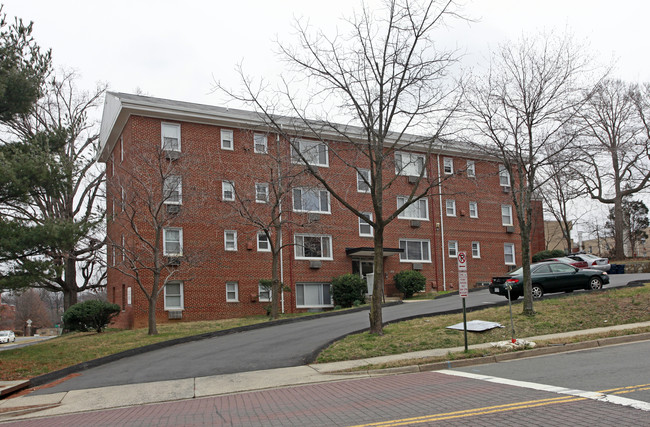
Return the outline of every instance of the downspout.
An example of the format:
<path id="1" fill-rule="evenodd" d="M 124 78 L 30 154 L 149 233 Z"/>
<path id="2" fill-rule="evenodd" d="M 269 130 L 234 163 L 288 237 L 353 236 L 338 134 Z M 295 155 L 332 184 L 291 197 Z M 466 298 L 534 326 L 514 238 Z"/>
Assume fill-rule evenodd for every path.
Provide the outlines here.
<path id="1" fill-rule="evenodd" d="M 444 224 L 444 220 L 442 200 L 442 187 L 440 171 L 440 153 L 437 153 L 437 171 L 438 187 L 439 197 L 440 219 L 441 246 L 442 273 L 443 283 L 443 291 L 446 291 L 446 276 L 445 252 Z"/>
<path id="2" fill-rule="evenodd" d="M 280 272 L 281 288 L 280 292 L 281 296 L 281 310 L 282 314 L 285 314 L 284 286 L 284 280 L 283 249 L 282 247 L 283 243 L 283 234 L 281 231 L 280 236 Z M 276 147 L 279 156 L 280 142 L 280 138 L 279 134 L 276 134 Z M 279 218 L 281 224 L 282 222 L 282 200 L 279 200 Z M 281 180 L 280 169 L 278 172 L 278 179 Z"/>

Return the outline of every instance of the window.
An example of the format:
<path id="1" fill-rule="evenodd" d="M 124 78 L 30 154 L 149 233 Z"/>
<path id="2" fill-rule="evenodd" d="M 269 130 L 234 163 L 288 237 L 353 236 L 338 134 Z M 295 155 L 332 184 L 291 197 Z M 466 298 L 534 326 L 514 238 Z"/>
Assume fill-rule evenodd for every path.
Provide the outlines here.
<path id="1" fill-rule="evenodd" d="M 443 158 L 443 170 L 445 174 L 453 174 L 454 170 L 453 165 L 453 159 L 451 158 Z"/>
<path id="2" fill-rule="evenodd" d="M 257 235 L 257 248 L 258 252 L 269 252 L 271 251 L 270 244 L 268 237 L 264 232 L 259 232 Z"/>
<path id="3" fill-rule="evenodd" d="M 302 163 L 303 161 L 300 156 L 301 153 L 307 163 L 307 164 L 328 167 L 328 147 L 323 143 L 317 141 L 299 140 L 293 143 L 291 148 L 292 152 L 292 161 L 295 163 Z M 299 152 L 295 150 L 297 145 Z"/>
<path id="4" fill-rule="evenodd" d="M 480 258 L 480 242 L 475 242 L 472 242 L 472 258 Z"/>
<path id="5" fill-rule="evenodd" d="M 164 310 L 181 310 L 184 308 L 183 293 L 183 282 L 170 282 L 165 285 L 164 290 Z"/>
<path id="6" fill-rule="evenodd" d="M 173 175 L 165 177 L 163 187 L 163 195 L 165 204 L 182 204 L 182 180 L 181 176 Z"/>
<path id="7" fill-rule="evenodd" d="M 224 242 L 225 250 L 228 251 L 237 251 L 237 231 L 233 230 L 225 230 L 224 233 Z"/>
<path id="8" fill-rule="evenodd" d="M 269 187 L 268 183 L 256 183 L 255 186 L 255 199 L 257 203 L 268 203 L 269 199 Z"/>
<path id="9" fill-rule="evenodd" d="M 127 199 L 126 190 L 121 185 L 121 211 L 124 212 L 126 208 Z"/>
<path id="10" fill-rule="evenodd" d="M 296 212 L 307 212 L 326 213 L 330 213 L 330 196 L 328 191 L 324 190 L 309 188 L 295 188 L 293 191 L 293 210 Z"/>
<path id="11" fill-rule="evenodd" d="M 115 245 L 111 245 L 112 247 L 112 255 L 111 260 L 112 266 L 115 266 L 116 264 L 116 247 Z"/>
<path id="12" fill-rule="evenodd" d="M 370 170 L 364 169 L 359 169 L 357 172 L 357 191 L 363 193 L 370 193 L 370 182 L 371 184 Z"/>
<path id="13" fill-rule="evenodd" d="M 511 226 L 513 225 L 512 216 L 512 206 L 510 205 L 502 205 L 501 207 L 502 221 L 502 225 L 507 226 Z"/>
<path id="14" fill-rule="evenodd" d="M 258 133 L 254 133 L 253 137 L 254 143 L 254 152 L 256 153 L 260 153 L 264 154 L 267 153 L 268 144 L 267 141 L 267 135 L 265 134 Z"/>
<path id="15" fill-rule="evenodd" d="M 467 160 L 466 168 L 467 176 L 470 177 L 474 178 L 476 175 L 475 166 L 475 162 L 472 160 Z"/>
<path id="16" fill-rule="evenodd" d="M 258 289 L 259 301 L 271 301 L 272 290 L 270 286 L 271 285 L 265 285 L 261 283 L 258 284 Z"/>
<path id="17" fill-rule="evenodd" d="M 399 246 L 403 251 L 400 255 L 400 261 L 405 262 L 430 262 L 430 240 L 402 239 L 400 239 Z"/>
<path id="18" fill-rule="evenodd" d="M 503 187 L 510 187 L 511 184 L 510 179 L 510 175 L 508 171 L 505 166 L 506 165 L 500 164 L 499 167 L 499 177 L 500 185 Z"/>
<path id="19" fill-rule="evenodd" d="M 222 129 L 221 132 L 221 148 L 225 150 L 234 150 L 234 144 L 233 131 L 231 130 Z"/>
<path id="20" fill-rule="evenodd" d="M 296 303 L 297 307 L 332 307 L 331 289 L 331 285 L 328 283 L 298 283 L 296 286 Z"/>
<path id="21" fill-rule="evenodd" d="M 123 136 L 121 136 L 120 139 L 120 162 L 122 163 L 124 159 L 124 151 Z"/>
<path id="22" fill-rule="evenodd" d="M 295 251 L 295 255 L 296 259 L 332 259 L 331 236 L 325 235 L 294 235 Z"/>
<path id="23" fill-rule="evenodd" d="M 478 206 L 477 202 L 471 201 L 469 203 L 469 214 L 470 218 L 478 218 Z"/>
<path id="24" fill-rule="evenodd" d="M 395 152 L 395 160 L 396 174 L 407 176 L 420 176 L 423 171 L 423 177 L 426 177 L 426 170 L 424 170 L 425 160 L 425 156 L 420 154 L 401 152 Z"/>
<path id="25" fill-rule="evenodd" d="M 448 253 L 449 257 L 456 258 L 458 254 L 458 242 L 456 241 L 449 241 L 448 244 Z"/>
<path id="26" fill-rule="evenodd" d="M 125 244 L 125 239 L 124 235 L 121 235 L 121 249 L 120 247 L 121 255 L 121 261 L 124 262 L 125 262 L 126 253 Z"/>
<path id="27" fill-rule="evenodd" d="M 225 201 L 234 201 L 235 199 L 234 182 L 230 181 L 222 181 L 222 200 Z"/>
<path id="28" fill-rule="evenodd" d="M 451 199 L 447 199 L 449 200 L 446 200 L 446 215 L 449 216 L 456 216 L 456 204 L 455 200 Z"/>
<path id="29" fill-rule="evenodd" d="M 366 237 L 372 237 L 373 235 L 373 230 L 372 226 L 363 219 L 360 217 L 358 218 L 359 222 L 359 236 Z M 372 213 L 367 212 L 363 212 L 363 214 L 367 216 L 371 221 L 372 219 Z"/>
<path id="30" fill-rule="evenodd" d="M 161 134 L 162 137 L 161 140 L 163 150 L 168 151 L 181 151 L 180 124 L 162 123 Z"/>
<path id="31" fill-rule="evenodd" d="M 515 247 L 513 243 L 505 243 L 504 246 L 504 260 L 506 265 L 514 265 L 516 264 L 515 259 Z"/>
<path id="32" fill-rule="evenodd" d="M 236 282 L 227 282 L 226 285 L 226 301 L 229 302 L 238 302 L 238 283 Z"/>
<path id="33" fill-rule="evenodd" d="M 421 199 L 414 202 L 398 215 L 399 218 L 404 219 L 409 219 L 428 220 L 428 199 Z M 399 196 L 397 198 L 397 209 L 401 208 L 406 202 L 409 197 Z"/>
<path id="34" fill-rule="evenodd" d="M 183 237 L 181 228 L 163 228 L 163 254 L 166 256 L 178 256 L 182 255 L 182 243 Z"/>

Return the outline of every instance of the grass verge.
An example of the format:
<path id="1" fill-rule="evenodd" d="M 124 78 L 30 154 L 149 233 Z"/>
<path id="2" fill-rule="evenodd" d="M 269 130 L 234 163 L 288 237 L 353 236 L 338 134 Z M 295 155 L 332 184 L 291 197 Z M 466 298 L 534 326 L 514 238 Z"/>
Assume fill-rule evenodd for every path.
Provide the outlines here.
<path id="1" fill-rule="evenodd" d="M 521 301 L 513 305 L 513 314 L 516 338 L 521 338 L 622 324 L 650 321 L 650 283 L 642 287 L 612 289 L 596 292 L 586 292 L 566 297 L 539 300 L 534 303 L 536 314 L 532 317 L 521 315 Z M 463 321 L 461 314 L 421 318 L 387 325 L 382 336 L 365 333 L 351 335 L 335 343 L 321 352 L 317 359 L 317 363 L 322 363 L 365 358 L 439 348 L 452 348 L 464 345 L 464 332 L 445 328 Z M 508 306 L 485 309 L 468 313 L 467 320 L 480 320 L 498 322 L 506 327 L 479 333 L 468 332 L 468 345 L 510 340 L 511 334 L 509 311 Z"/>

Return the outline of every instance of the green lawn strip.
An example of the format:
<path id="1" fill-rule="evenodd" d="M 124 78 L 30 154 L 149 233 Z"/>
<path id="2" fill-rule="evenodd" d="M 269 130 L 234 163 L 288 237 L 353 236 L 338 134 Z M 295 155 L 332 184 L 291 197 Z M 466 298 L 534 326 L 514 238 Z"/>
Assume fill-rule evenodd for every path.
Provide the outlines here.
<path id="1" fill-rule="evenodd" d="M 522 315 L 521 300 L 512 306 L 515 328 L 515 337 L 521 338 L 622 324 L 650 321 L 650 284 L 642 287 L 610 289 L 605 291 L 584 293 L 557 298 L 537 300 L 534 304 L 536 315 L 532 317 Z M 322 363 L 358 359 L 431 349 L 459 347 L 465 345 L 463 331 L 451 330 L 446 327 L 463 321 L 462 314 L 454 314 L 421 318 L 387 325 L 382 336 L 365 333 L 351 335 L 335 343 L 321 352 L 317 359 L 317 363 Z M 497 322 L 506 327 L 479 333 L 468 332 L 468 345 L 510 340 L 511 336 L 509 313 L 507 305 L 468 312 L 467 320 L 480 320 Z"/>

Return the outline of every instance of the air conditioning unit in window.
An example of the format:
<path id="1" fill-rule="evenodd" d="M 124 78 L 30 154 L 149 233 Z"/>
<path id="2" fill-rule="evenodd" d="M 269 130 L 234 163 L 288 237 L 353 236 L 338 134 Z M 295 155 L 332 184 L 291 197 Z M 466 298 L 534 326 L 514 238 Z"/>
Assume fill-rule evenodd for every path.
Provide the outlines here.
<path id="1" fill-rule="evenodd" d="M 414 184 L 418 182 L 419 176 L 408 176 L 408 181 L 410 184 Z"/>
<path id="2" fill-rule="evenodd" d="M 181 259 L 178 257 L 168 257 L 167 260 L 167 265 L 170 266 L 177 266 L 181 265 Z"/>
<path id="3" fill-rule="evenodd" d="M 168 319 L 182 319 L 182 314 L 183 314 L 182 310 L 169 310 L 168 313 Z"/>
<path id="4" fill-rule="evenodd" d="M 180 205 L 174 204 L 168 204 L 166 205 L 167 213 L 172 214 L 176 214 L 180 212 Z"/>
<path id="5" fill-rule="evenodd" d="M 420 263 L 413 263 L 413 270 L 421 270 L 423 269 L 423 265 Z"/>
<path id="6" fill-rule="evenodd" d="M 506 226 L 505 228 L 507 233 L 514 233 L 515 229 L 514 230 L 514 226 Z"/>
<path id="7" fill-rule="evenodd" d="M 311 262 L 310 260 L 310 265 L 309 265 L 311 269 L 320 269 L 322 265 L 322 262 L 317 260 L 312 260 Z"/>
<path id="8" fill-rule="evenodd" d="M 502 189 L 503 193 L 510 193 L 510 187 L 508 186 L 502 186 Z"/>
<path id="9" fill-rule="evenodd" d="M 419 228 L 421 226 L 421 222 L 418 220 L 411 220 L 410 222 L 410 226 L 413 228 Z"/>
<path id="10" fill-rule="evenodd" d="M 319 213 L 309 213 L 308 216 L 308 221 L 311 222 L 315 222 L 319 221 L 321 217 Z"/>
<path id="11" fill-rule="evenodd" d="M 165 155 L 168 160 L 175 160 L 179 159 L 181 154 L 180 151 L 172 150 L 165 150 Z"/>

